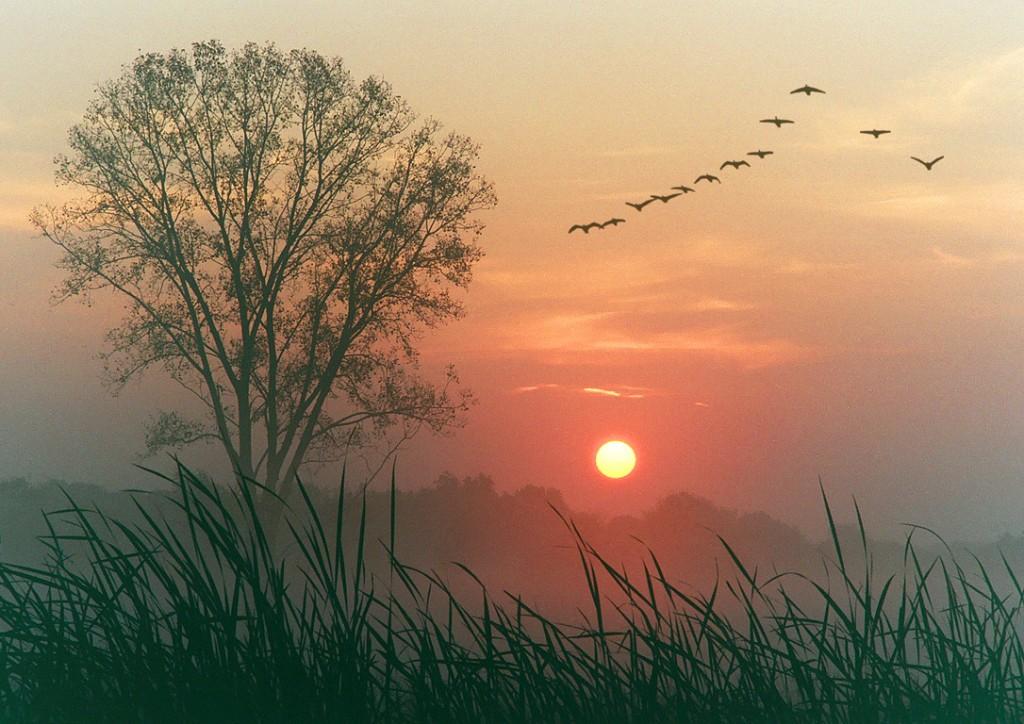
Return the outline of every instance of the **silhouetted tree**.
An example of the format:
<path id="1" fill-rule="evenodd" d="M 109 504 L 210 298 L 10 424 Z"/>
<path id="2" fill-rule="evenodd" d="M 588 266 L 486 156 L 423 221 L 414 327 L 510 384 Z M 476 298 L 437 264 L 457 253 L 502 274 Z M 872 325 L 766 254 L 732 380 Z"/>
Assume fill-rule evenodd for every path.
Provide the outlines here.
<path id="1" fill-rule="evenodd" d="M 108 334 L 107 375 L 115 392 L 146 369 L 158 365 L 208 409 L 208 417 L 190 420 L 179 411 L 160 411 L 146 434 L 149 451 L 210 439 L 220 441 L 236 470 L 283 491 L 303 462 L 336 460 L 343 451 L 393 432 L 404 440 L 423 424 L 439 431 L 457 422 L 469 403 L 450 366 L 445 381 L 432 385 L 417 377 L 417 333 L 456 317 L 463 310 L 450 290 L 468 285 L 473 264 L 481 257 L 475 212 L 494 205 L 493 189 L 473 168 L 478 149 L 465 137 L 441 134 L 436 122 L 417 123 L 408 106 L 382 80 L 353 81 L 341 62 L 304 49 L 283 53 L 270 44 L 228 52 L 217 42 L 204 42 L 187 51 L 140 55 L 116 80 L 100 85 L 82 121 L 69 130 L 70 154 L 56 159 L 58 181 L 86 192 L 71 205 L 36 209 L 32 222 L 64 252 L 60 265 L 67 273 L 58 298 L 85 297 L 102 288 L 116 291 L 126 302 L 126 317 Z"/>

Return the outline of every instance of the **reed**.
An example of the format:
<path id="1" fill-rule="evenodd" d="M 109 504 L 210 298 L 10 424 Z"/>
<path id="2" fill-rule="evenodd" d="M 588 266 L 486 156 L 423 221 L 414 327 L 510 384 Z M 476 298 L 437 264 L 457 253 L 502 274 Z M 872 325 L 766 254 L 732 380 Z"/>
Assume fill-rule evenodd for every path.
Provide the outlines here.
<path id="1" fill-rule="evenodd" d="M 725 540 L 721 541 L 736 570 L 701 596 L 676 587 L 651 550 L 640 571 L 625 571 L 592 547 L 568 519 L 563 519 L 577 551 L 589 600 L 577 623 L 556 622 L 509 591 L 493 592 L 480 583 L 478 598 L 460 599 L 440 575 L 406 566 L 394 556 L 396 537 L 394 472 L 388 540 L 369 540 L 364 497 L 355 534 L 345 531 L 345 507 L 360 499 L 340 491 L 334 526 L 326 529 L 306 487 L 299 482 L 300 504 L 287 512 L 282 547 L 273 544 L 255 499 L 266 492 L 251 479 L 226 488 L 213 486 L 180 464 L 160 502 L 140 495 L 134 500 L 140 517 L 129 523 L 68 500 L 63 509 L 46 513 L 48 561 L 40 567 L 0 563 L 0 720 L 7 722 L 660 722 L 1004 722 L 1024 719 L 1024 651 L 1019 634 L 1024 588 L 1004 558 L 1011 590 L 1001 591 L 977 558 L 965 566 L 948 547 L 940 556 L 921 556 L 912 538 L 927 531 L 912 527 L 905 542 L 902 571 L 876 573 L 858 509 L 859 551 L 842 546 L 828 499 L 821 491 L 833 546 L 820 575 L 796 572 L 767 576 L 744 565 Z M 384 576 L 371 574 L 365 562 L 369 545 L 383 545 L 391 562 Z"/>

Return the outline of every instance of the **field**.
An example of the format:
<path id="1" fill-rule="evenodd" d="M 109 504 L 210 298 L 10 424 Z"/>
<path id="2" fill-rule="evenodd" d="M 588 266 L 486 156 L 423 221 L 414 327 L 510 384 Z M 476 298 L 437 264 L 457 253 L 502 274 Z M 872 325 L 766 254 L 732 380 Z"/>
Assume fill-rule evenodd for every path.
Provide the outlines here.
<path id="1" fill-rule="evenodd" d="M 256 482 L 222 489 L 179 465 L 171 493 L 160 500 L 138 495 L 139 522 L 127 522 L 74 502 L 48 514 L 47 565 L 0 563 L 0 721 L 23 722 L 518 722 L 956 722 L 1019 721 L 1024 715 L 1024 649 L 1018 634 L 1024 591 L 1006 559 L 997 584 L 978 559 L 963 566 L 954 554 L 921 556 L 908 536 L 899 573 L 875 572 L 862 522 L 859 546 L 842 545 L 827 497 L 822 496 L 833 543 L 822 572 L 765 573 L 749 569 L 722 539 L 733 568 L 701 595 L 679 589 L 652 550 L 639 572 L 605 559 L 566 518 L 590 601 L 577 622 L 554 621 L 510 592 L 480 588 L 472 597 L 454 591 L 442 576 L 391 559 L 386 571 L 371 572 L 366 562 L 371 546 L 393 551 L 402 533 L 392 514 L 387 540 L 371 539 L 366 530 L 365 497 L 356 532 L 343 530 L 354 518 L 340 509 L 359 497 L 339 495 L 334 525 L 326 527 L 306 488 L 279 535 L 270 535 L 258 510 Z"/>

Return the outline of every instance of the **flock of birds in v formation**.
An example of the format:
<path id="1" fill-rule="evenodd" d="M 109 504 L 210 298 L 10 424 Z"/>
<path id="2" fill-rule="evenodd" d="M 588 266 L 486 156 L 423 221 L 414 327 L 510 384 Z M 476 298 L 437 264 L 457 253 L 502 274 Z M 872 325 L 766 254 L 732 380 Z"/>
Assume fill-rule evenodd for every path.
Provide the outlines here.
<path id="1" fill-rule="evenodd" d="M 627 205 L 640 212 L 648 205 L 658 201 L 664 204 L 682 195 L 695 192 L 695 188 L 685 185 L 670 187 L 676 193 L 662 194 L 652 194 L 646 199 L 636 202 L 626 201 Z M 614 217 L 603 222 L 593 221 L 583 224 L 574 224 L 567 230 L 570 234 L 578 230 L 586 234 L 593 229 L 601 229 L 626 223 L 626 219 Z M 825 91 L 807 84 L 790 92 L 790 95 L 804 93 L 809 97 L 814 93 L 825 94 Z M 771 118 L 760 119 L 760 123 L 772 124 L 779 128 L 787 124 L 794 124 L 795 121 L 775 116 Z M 728 160 L 721 164 L 720 171 L 728 167 L 737 170 L 744 166 L 750 167 L 748 160 Z M 719 177 L 708 172 L 697 177 L 693 183 L 694 187 L 700 182 L 715 183 L 722 183 Z M 945 157 L 940 155 L 929 162 L 915 156 L 909 157 L 924 166 L 926 170 L 931 171 L 933 166 Z M 877 140 L 880 136 L 892 133 L 887 129 L 860 130 L 859 133 L 872 136 Z M 745 154 L 762 160 L 769 155 L 773 155 L 774 151 L 758 149 Z"/>

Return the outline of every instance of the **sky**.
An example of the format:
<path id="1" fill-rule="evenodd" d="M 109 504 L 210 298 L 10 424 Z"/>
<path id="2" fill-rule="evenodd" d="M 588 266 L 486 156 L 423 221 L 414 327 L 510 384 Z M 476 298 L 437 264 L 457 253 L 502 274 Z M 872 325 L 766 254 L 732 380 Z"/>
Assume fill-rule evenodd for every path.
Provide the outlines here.
<path id="1" fill-rule="evenodd" d="M 480 171 L 495 184 L 499 205 L 483 215 L 485 256 L 466 295 L 466 318 L 422 339 L 427 371 L 453 361 L 478 400 L 464 427 L 445 437 L 420 436 L 398 458 L 402 485 L 427 484 L 441 472 L 489 474 L 503 490 L 531 484 L 559 487 L 574 506 L 612 513 L 638 510 L 679 489 L 740 510 L 761 510 L 813 533 L 821 530 L 818 479 L 843 506 L 854 496 L 877 531 L 890 532 L 905 520 L 933 526 L 953 537 L 980 539 L 1024 529 L 1024 117 L 1024 5 L 1016 1 L 811 3 L 807 2 L 388 2 L 385 7 L 351 2 L 0 2 L 0 118 L 0 476 L 62 477 L 117 484 L 134 477 L 147 416 L 176 402 L 176 393 L 156 375 L 113 398 L 99 382 L 104 331 L 122 311 L 117 299 L 99 299 L 93 307 L 51 303 L 58 252 L 34 234 L 27 217 L 34 206 L 67 198 L 54 184 L 52 157 L 66 149 L 66 131 L 82 116 L 97 83 L 115 77 L 139 52 L 162 51 L 215 37 L 231 48 L 252 40 L 342 57 L 355 77 L 382 76 L 417 110 L 481 144 Z M 623 203 L 663 192 L 759 147 L 776 153 L 748 169 L 721 171 L 723 183 L 637 214 Z M 595 448 L 612 437 L 636 447 L 637 470 L 620 481 L 605 481 L 592 468 Z M 629 222 L 599 233 L 566 235 L 569 225 L 615 215 Z M 788 92 L 806 82 L 828 91 L 810 98 Z M 776 114 L 797 122 L 780 130 L 757 121 Z M 910 160 L 946 155 L 931 172 Z M 894 130 L 877 141 L 857 130 L 876 127 Z"/>

